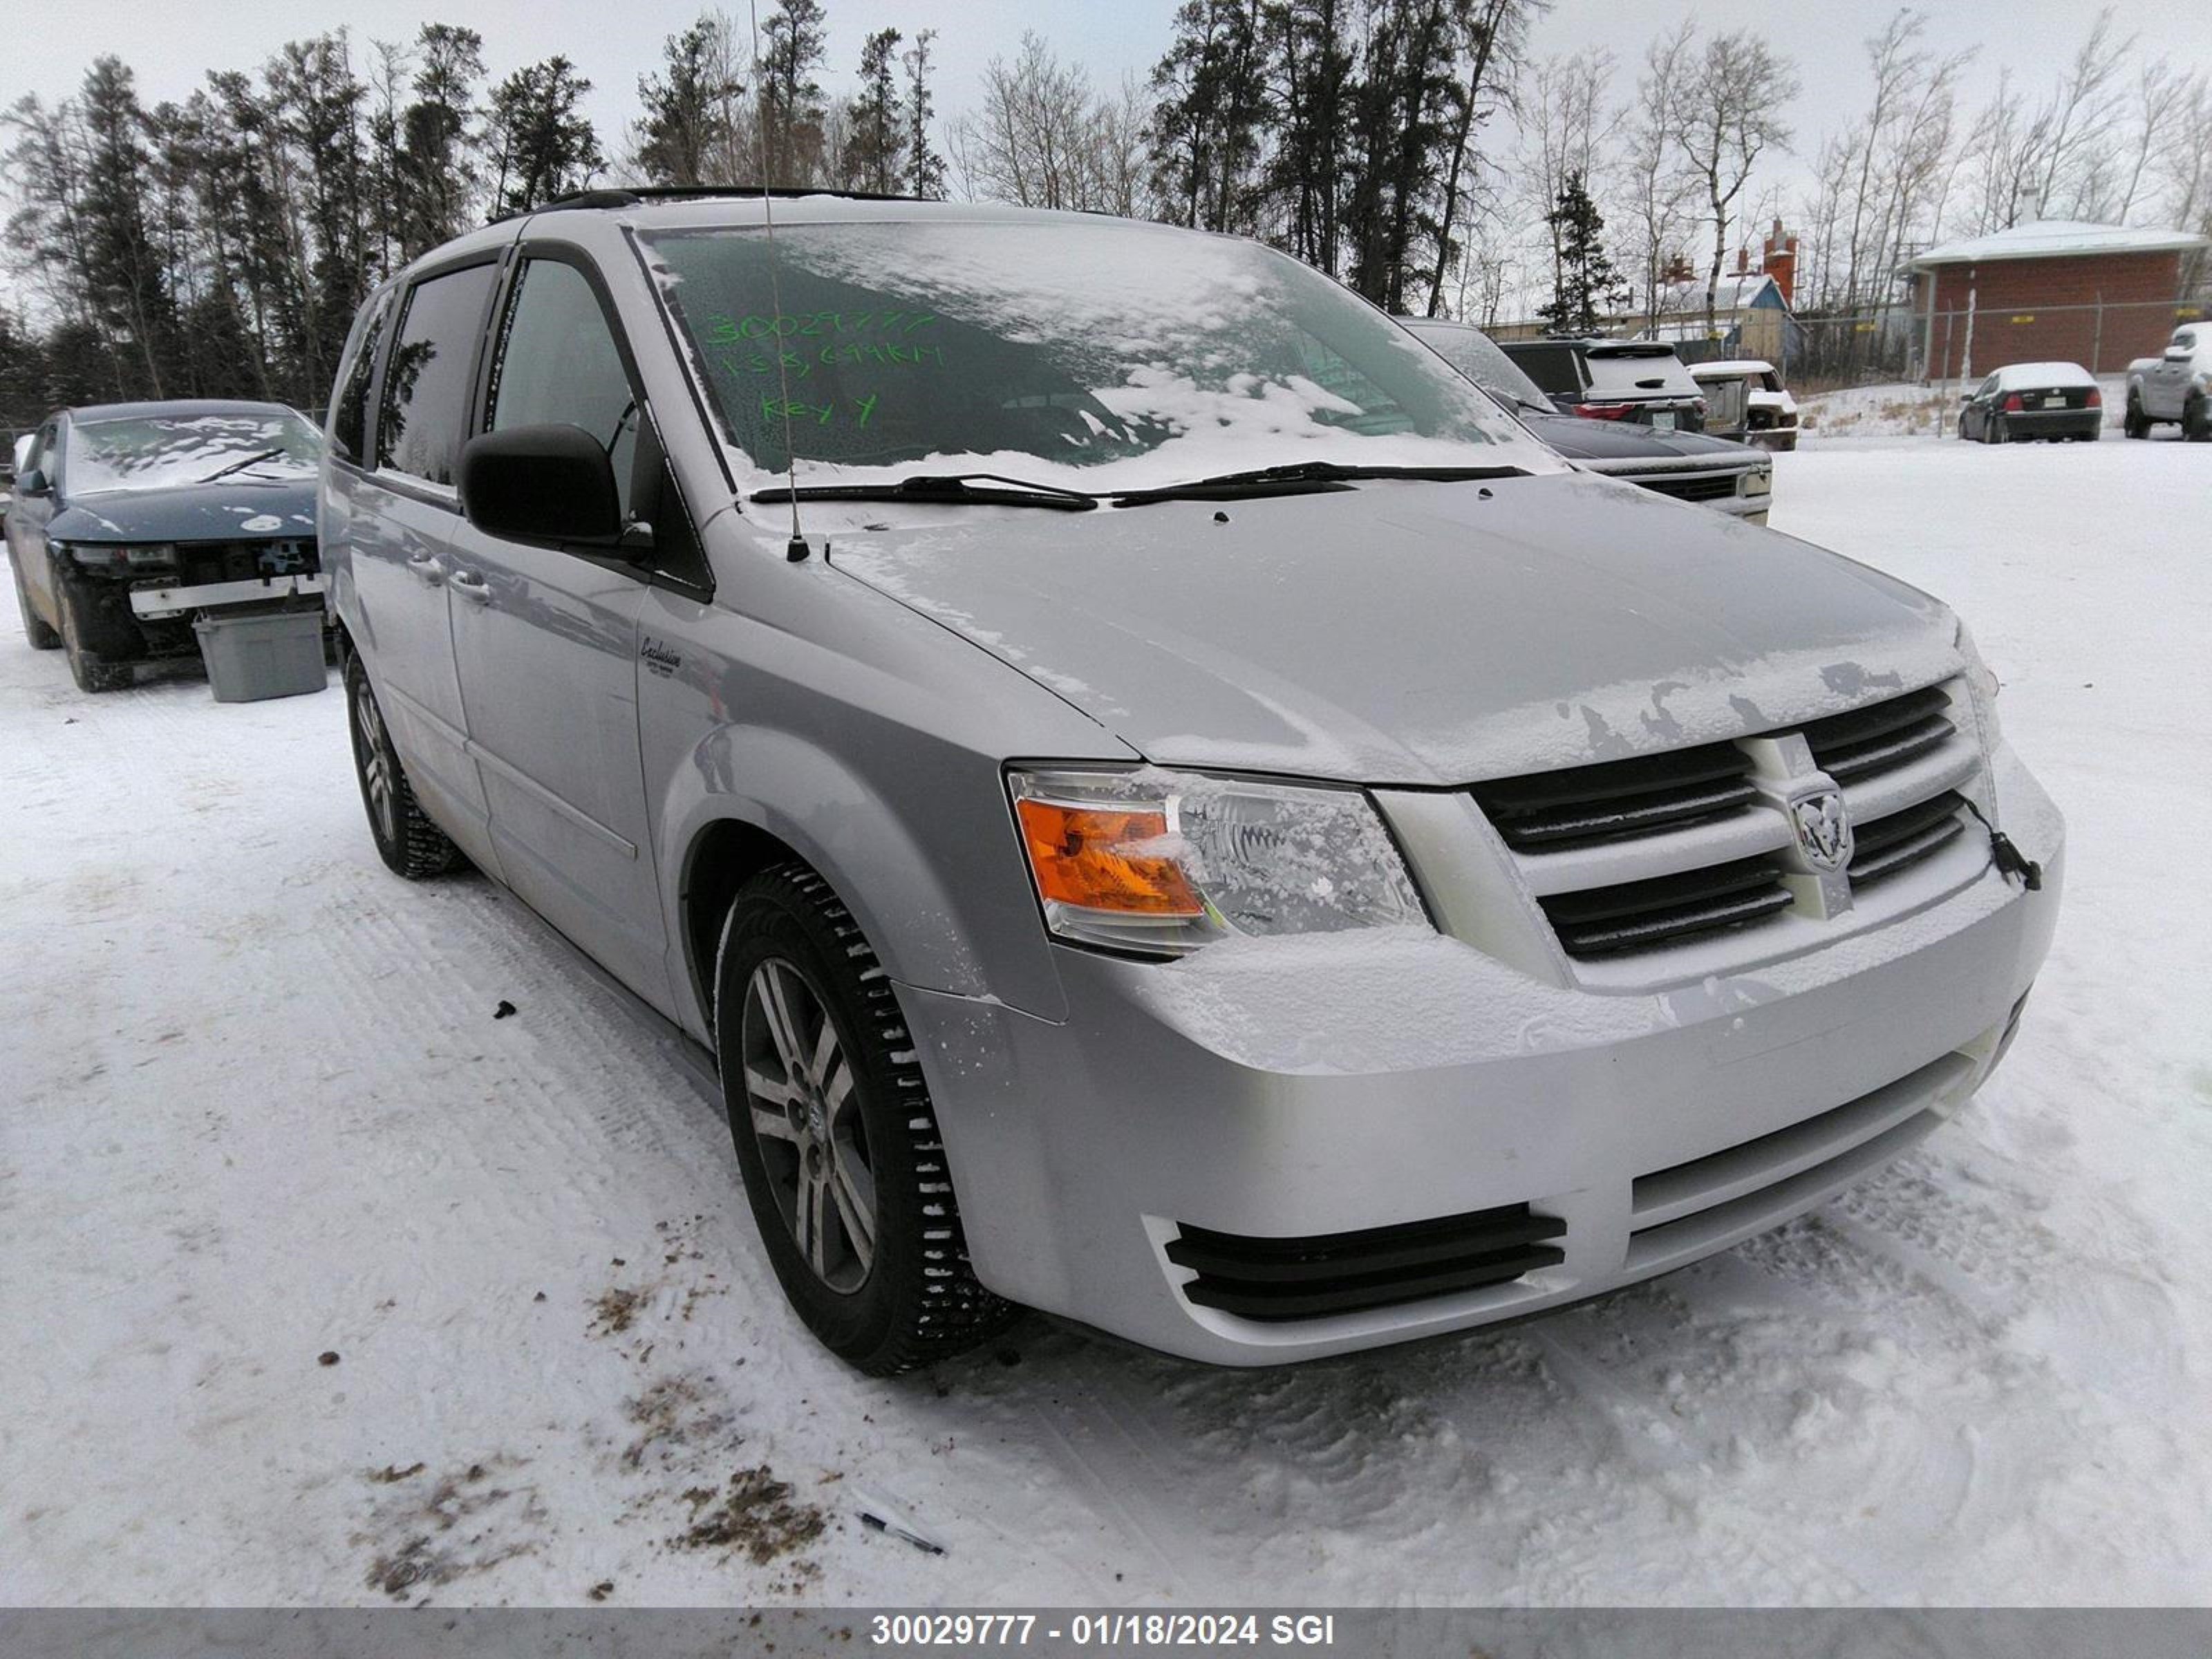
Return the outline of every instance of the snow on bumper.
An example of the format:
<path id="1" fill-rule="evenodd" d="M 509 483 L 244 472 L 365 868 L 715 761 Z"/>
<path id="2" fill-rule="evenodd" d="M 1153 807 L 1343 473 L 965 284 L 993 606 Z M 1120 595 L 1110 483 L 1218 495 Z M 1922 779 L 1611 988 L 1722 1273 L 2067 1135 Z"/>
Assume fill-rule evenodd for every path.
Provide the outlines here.
<path id="1" fill-rule="evenodd" d="M 2008 823 L 2045 874 L 2033 893 L 1990 870 L 1926 912 L 1790 963 L 1635 996 L 1543 987 L 1453 939 L 1413 933 L 1232 943 L 1170 968 L 1058 950 L 1071 1017 L 1055 1024 L 990 1002 L 902 988 L 940 1117 L 978 1275 L 1007 1297 L 1171 1353 L 1231 1365 L 1293 1361 L 1480 1325 L 1603 1291 L 1678 1267 L 1786 1219 L 1899 1154 L 1959 1109 L 1996 1063 L 2047 949 L 2061 888 L 2061 825 L 2032 779 L 2008 766 Z M 1385 1229 L 1517 1207 L 1563 1224 L 1537 1264 L 1510 1279 L 1386 1306 L 1285 1319 L 1249 1318 L 1212 1304 L 1170 1249 L 1187 1229 L 1255 1243 Z"/>

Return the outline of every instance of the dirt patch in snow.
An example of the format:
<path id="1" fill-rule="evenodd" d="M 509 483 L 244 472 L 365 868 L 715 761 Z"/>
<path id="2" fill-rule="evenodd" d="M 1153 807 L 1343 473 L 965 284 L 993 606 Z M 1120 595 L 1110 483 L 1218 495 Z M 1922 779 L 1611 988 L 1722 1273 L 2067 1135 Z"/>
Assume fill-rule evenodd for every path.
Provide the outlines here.
<path id="1" fill-rule="evenodd" d="M 682 1494 L 692 1510 L 692 1525 L 670 1540 L 680 1548 L 742 1553 L 756 1565 L 766 1565 L 818 1540 L 828 1528 L 828 1515 L 820 1506 L 795 1500 L 790 1483 L 776 1479 L 767 1464 L 737 1470 L 723 1489 L 696 1487 Z"/>
<path id="2" fill-rule="evenodd" d="M 495 1457 L 431 1479 L 420 1462 L 405 1469 L 394 1465 L 368 1473 L 369 1481 L 394 1489 L 393 1495 L 378 1503 L 370 1528 L 354 1539 L 373 1552 L 365 1580 L 368 1586 L 399 1601 L 428 1600 L 426 1592 L 534 1551 L 547 1517 L 534 1485 L 507 1484 L 501 1473 L 520 1467 L 520 1461 Z"/>

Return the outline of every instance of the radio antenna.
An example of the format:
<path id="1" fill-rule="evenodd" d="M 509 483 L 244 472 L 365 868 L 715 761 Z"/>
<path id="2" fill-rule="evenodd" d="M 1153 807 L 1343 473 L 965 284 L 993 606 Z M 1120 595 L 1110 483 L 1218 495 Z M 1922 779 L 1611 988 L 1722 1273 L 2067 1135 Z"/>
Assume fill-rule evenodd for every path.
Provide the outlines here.
<path id="1" fill-rule="evenodd" d="M 773 222 L 772 188 L 768 177 L 767 109 L 756 94 L 761 173 L 761 199 L 769 252 L 769 269 L 772 311 L 770 335 L 776 353 L 780 392 L 780 406 L 786 449 L 787 491 L 791 509 L 791 536 L 787 549 L 787 559 L 794 563 L 805 561 L 809 550 L 801 528 L 787 349 L 778 326 L 782 317 L 778 276 L 778 259 Z M 757 0 L 748 0 L 755 81 L 758 81 L 761 61 Z"/>

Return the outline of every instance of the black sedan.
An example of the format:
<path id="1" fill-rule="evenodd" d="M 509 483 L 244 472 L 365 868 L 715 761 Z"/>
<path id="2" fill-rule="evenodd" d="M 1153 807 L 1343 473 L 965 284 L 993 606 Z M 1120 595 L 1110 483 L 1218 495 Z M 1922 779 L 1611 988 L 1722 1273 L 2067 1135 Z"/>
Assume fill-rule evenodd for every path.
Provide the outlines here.
<path id="1" fill-rule="evenodd" d="M 1963 439 L 1996 444 L 2031 440 L 2096 441 L 2105 424 L 2101 393 L 2094 377 L 2080 364 L 2044 362 L 2014 364 L 1998 369 L 1966 396 L 1958 421 L 1958 435 Z"/>
<path id="2" fill-rule="evenodd" d="M 24 629 L 34 648 L 64 647 L 76 684 L 89 693 L 126 686 L 139 660 L 194 653 L 193 617 L 240 607 L 321 607 L 314 499 L 321 436 L 301 415 L 279 404 L 246 402 L 182 401 L 82 406 L 50 416 L 22 450 L 5 533 Z"/>
<path id="3" fill-rule="evenodd" d="M 1697 501 L 1756 523 L 1765 523 L 1771 501 L 1772 462 L 1765 450 L 1686 431 L 1663 432 L 1638 422 L 1580 417 L 1559 412 L 1551 398 L 1490 338 L 1473 325 L 1402 317 L 1404 325 L 1463 374 L 1498 400 L 1540 439 L 1559 453 L 1595 471 L 1678 499 Z"/>

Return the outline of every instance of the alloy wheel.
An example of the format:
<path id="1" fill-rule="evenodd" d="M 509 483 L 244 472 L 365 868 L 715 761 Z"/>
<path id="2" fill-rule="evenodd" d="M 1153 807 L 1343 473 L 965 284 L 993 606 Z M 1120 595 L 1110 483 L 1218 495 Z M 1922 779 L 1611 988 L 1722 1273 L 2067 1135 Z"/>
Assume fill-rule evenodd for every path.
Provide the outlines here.
<path id="1" fill-rule="evenodd" d="M 873 1263 L 878 1223 L 873 1173 L 853 1066 L 822 1000 L 803 971 L 785 957 L 770 957 L 756 967 L 746 986 L 739 1046 L 742 1078 L 751 1127 L 777 1206 L 811 1273 L 830 1289 L 850 1295 L 866 1284 Z"/>
<path id="2" fill-rule="evenodd" d="M 396 793 L 393 785 L 395 769 L 388 736 L 371 689 L 364 675 L 358 684 L 354 701 L 354 712 L 362 745 L 362 775 L 380 836 L 388 843 L 397 842 L 398 832 Z"/>

